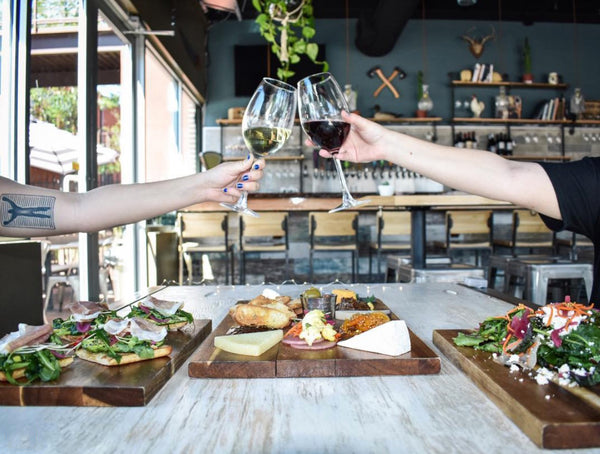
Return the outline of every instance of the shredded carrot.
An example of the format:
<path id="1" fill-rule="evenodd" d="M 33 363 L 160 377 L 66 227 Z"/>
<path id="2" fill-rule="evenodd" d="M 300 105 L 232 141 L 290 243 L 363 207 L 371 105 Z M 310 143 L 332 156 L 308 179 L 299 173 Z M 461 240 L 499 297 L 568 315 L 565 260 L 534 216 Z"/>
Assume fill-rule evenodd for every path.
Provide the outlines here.
<path id="1" fill-rule="evenodd" d="M 302 331 L 302 323 L 298 322 L 288 330 L 284 336 L 285 337 L 292 337 L 290 336 L 298 337 Z"/>

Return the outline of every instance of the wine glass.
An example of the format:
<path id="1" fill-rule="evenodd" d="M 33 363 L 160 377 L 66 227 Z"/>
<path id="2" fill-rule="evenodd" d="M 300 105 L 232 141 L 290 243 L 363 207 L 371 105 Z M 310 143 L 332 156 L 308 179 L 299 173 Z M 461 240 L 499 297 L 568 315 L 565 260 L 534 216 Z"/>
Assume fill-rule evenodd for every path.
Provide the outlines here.
<path id="1" fill-rule="evenodd" d="M 341 111 L 349 112 L 347 102 L 339 85 L 332 74 L 326 72 L 312 75 L 298 81 L 298 96 L 299 114 L 302 127 L 313 143 L 333 154 L 337 153 L 346 139 L 350 131 L 350 124 L 342 120 Z M 341 205 L 329 211 L 331 213 L 358 206 L 370 201 L 364 200 L 359 201 L 353 198 L 348 188 L 340 161 L 334 156 L 334 162 L 342 188 L 343 200 Z"/>
<path id="2" fill-rule="evenodd" d="M 296 114 L 296 89 L 287 83 L 271 78 L 263 78 L 246 107 L 242 122 L 242 134 L 246 145 L 254 157 L 259 158 L 272 154 L 281 149 L 292 133 L 293 122 Z M 243 191 L 241 196 L 236 204 L 221 203 L 221 205 L 237 212 L 258 217 L 259 215 L 247 207 L 247 191 Z"/>

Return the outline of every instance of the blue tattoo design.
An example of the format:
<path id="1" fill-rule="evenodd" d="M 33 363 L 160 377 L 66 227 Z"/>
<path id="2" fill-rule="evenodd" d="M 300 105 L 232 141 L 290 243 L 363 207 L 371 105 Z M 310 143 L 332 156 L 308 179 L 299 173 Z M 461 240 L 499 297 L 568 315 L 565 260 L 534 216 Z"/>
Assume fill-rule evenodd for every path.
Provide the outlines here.
<path id="1" fill-rule="evenodd" d="M 1 198 L 0 211 L 0 217 L 3 226 L 8 227 L 43 229 L 55 229 L 54 218 L 54 211 L 55 197 L 20 194 L 3 194 Z"/>

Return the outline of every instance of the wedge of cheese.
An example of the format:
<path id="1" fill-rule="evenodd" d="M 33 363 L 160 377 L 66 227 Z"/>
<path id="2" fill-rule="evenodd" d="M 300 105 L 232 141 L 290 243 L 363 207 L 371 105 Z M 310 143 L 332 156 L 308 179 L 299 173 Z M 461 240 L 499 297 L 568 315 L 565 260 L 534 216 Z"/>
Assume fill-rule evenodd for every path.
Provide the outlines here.
<path id="1" fill-rule="evenodd" d="M 223 336 L 216 336 L 214 340 L 214 346 L 230 353 L 251 356 L 259 356 L 282 340 L 283 334 L 283 330 L 273 330 L 269 331 Z"/>
<path id="2" fill-rule="evenodd" d="M 342 289 L 332 289 L 332 294 L 336 295 L 336 304 L 341 302 L 343 298 L 355 299 L 358 297 L 357 296 L 356 292 L 350 290 Z"/>
<path id="3" fill-rule="evenodd" d="M 338 346 L 361 350 L 393 356 L 398 356 L 411 350 L 410 336 L 405 321 L 401 320 L 393 320 L 344 341 L 338 342 Z"/>

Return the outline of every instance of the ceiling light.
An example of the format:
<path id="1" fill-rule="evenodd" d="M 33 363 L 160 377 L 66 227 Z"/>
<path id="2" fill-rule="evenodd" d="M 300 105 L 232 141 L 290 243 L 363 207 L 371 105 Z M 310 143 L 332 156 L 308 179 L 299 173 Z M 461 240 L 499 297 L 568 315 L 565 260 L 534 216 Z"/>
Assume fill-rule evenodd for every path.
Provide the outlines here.
<path id="1" fill-rule="evenodd" d="M 457 4 L 460 6 L 471 6 L 476 4 L 477 2 L 477 0 L 457 0 Z"/>

